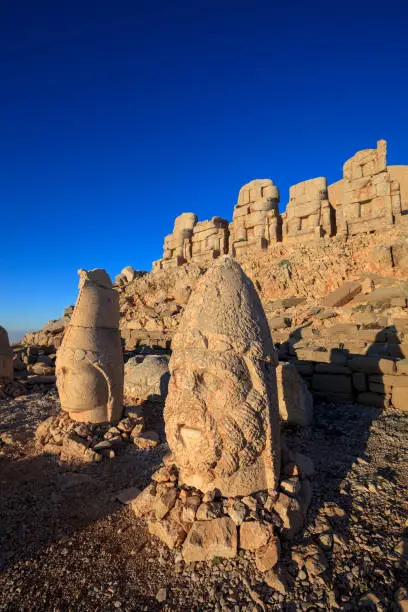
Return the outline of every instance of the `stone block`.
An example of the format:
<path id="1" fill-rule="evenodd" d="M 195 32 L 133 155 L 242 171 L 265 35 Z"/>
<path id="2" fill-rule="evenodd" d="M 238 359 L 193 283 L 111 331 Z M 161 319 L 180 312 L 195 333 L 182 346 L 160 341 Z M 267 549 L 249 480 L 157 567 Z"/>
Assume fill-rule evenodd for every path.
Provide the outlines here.
<path id="1" fill-rule="evenodd" d="M 408 396 L 407 389 L 402 387 L 398 387 L 393 389 L 391 401 L 393 406 L 397 409 L 401 410 L 406 411 L 408 410 Z"/>
<path id="2" fill-rule="evenodd" d="M 330 402 L 338 404 L 349 404 L 353 403 L 354 399 L 353 394 L 349 393 L 336 393 L 315 391 L 314 390 L 313 395 L 316 401 L 321 401 Z"/>
<path id="3" fill-rule="evenodd" d="M 348 365 L 353 372 L 362 372 L 368 374 L 393 374 L 396 370 L 396 366 L 394 361 L 390 359 L 384 359 L 373 357 L 366 357 L 362 356 L 360 357 L 354 357 L 348 361 Z"/>
<path id="4" fill-rule="evenodd" d="M 298 349 L 294 346 L 298 360 L 305 361 L 309 361 L 319 363 L 331 363 L 331 355 L 330 351 L 314 350 L 311 348 L 304 348 Z"/>
<path id="5" fill-rule="evenodd" d="M 359 392 L 365 392 L 367 389 L 367 382 L 366 375 L 362 372 L 354 372 L 352 376 L 352 383 L 354 388 Z"/>
<path id="6" fill-rule="evenodd" d="M 313 418 L 313 399 L 307 388 L 305 383 L 293 365 L 288 363 L 279 363 L 276 369 L 276 374 L 278 393 L 279 413 L 282 420 L 290 423 L 299 425 L 304 427 L 310 425 Z"/>
<path id="7" fill-rule="evenodd" d="M 293 364 L 298 372 L 302 377 L 309 376 L 313 374 L 315 367 L 314 363 L 295 361 L 294 360 Z"/>
<path id="8" fill-rule="evenodd" d="M 323 303 L 325 306 L 330 308 L 343 306 L 349 302 L 357 295 L 361 292 L 362 288 L 361 283 L 357 282 L 346 282 L 324 298 Z"/>
<path id="9" fill-rule="evenodd" d="M 322 374 L 317 374 L 315 373 L 312 378 L 312 389 L 319 391 L 325 391 L 333 393 L 345 393 L 347 394 L 352 392 L 351 380 L 351 376 L 342 375 Z"/>
<path id="10" fill-rule="evenodd" d="M 358 338 L 366 342 L 373 343 L 380 343 L 387 342 L 387 335 L 385 330 L 373 329 L 358 329 Z"/>
<path id="11" fill-rule="evenodd" d="M 396 362 L 397 372 L 399 374 L 408 375 L 408 359 L 402 359 Z"/>
<path id="12" fill-rule="evenodd" d="M 234 558 L 237 553 L 237 527 L 231 518 L 224 517 L 207 521 L 196 521 L 193 525 L 183 545 L 182 551 L 182 555 L 185 562 L 206 561 L 213 559 L 214 557 L 229 558 Z"/>
<path id="13" fill-rule="evenodd" d="M 379 408 L 387 408 L 389 405 L 389 401 L 384 395 L 376 393 L 370 392 L 364 392 L 357 395 L 357 402 L 363 405 L 376 407 Z"/>
<path id="14" fill-rule="evenodd" d="M 281 317 L 278 316 L 268 319 L 268 323 L 271 330 L 278 330 L 287 328 L 291 326 L 291 319 L 286 317 Z"/>
<path id="15" fill-rule="evenodd" d="M 347 366 L 343 365 L 339 365 L 332 363 L 320 363 L 315 365 L 315 372 L 321 374 L 342 374 L 347 375 L 351 374 L 351 370 Z"/>

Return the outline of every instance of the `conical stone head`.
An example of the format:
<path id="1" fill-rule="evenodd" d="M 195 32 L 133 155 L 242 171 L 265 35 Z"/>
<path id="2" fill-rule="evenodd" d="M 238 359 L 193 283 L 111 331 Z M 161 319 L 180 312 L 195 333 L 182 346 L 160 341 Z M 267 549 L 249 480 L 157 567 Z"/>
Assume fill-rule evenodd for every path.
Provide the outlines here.
<path id="1" fill-rule="evenodd" d="M 79 294 L 70 323 L 65 332 L 63 342 L 57 353 L 56 368 L 57 384 L 62 408 L 75 420 L 95 423 L 108 422 L 116 423 L 120 418 L 123 410 L 123 391 L 124 373 L 123 356 L 119 328 L 119 309 L 118 294 L 112 287 L 111 280 L 104 269 L 80 270 Z"/>
<path id="2" fill-rule="evenodd" d="M 190 299 L 172 344 L 173 353 L 169 365 L 171 376 L 164 414 L 167 439 L 176 464 L 180 468 L 180 481 L 204 491 L 217 489 L 225 496 L 247 495 L 260 490 L 277 488 L 280 464 L 280 429 L 276 385 L 274 352 L 271 336 L 264 312 L 255 288 L 238 263 L 229 257 L 224 257 L 211 267 L 198 283 Z"/>

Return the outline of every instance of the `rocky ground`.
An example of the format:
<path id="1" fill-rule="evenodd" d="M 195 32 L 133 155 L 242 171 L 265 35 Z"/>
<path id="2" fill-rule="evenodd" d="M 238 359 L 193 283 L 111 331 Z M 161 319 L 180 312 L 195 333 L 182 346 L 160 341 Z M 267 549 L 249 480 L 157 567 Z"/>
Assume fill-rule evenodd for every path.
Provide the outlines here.
<path id="1" fill-rule="evenodd" d="M 127 487 L 145 487 L 167 451 L 160 410 L 153 411 L 147 426 L 159 433 L 162 444 L 142 451 L 129 443 L 115 457 L 75 469 L 35 449 L 33 437 L 36 424 L 59 409 L 55 390 L 0 401 L 0 609 L 5 610 L 160 610 L 314 610 L 405 609 L 407 595 L 403 588 L 408 582 L 407 557 L 408 499 L 408 414 L 352 405 L 321 404 L 316 407 L 313 426 L 304 429 L 286 428 L 287 445 L 312 457 L 315 463 L 314 493 L 306 527 L 295 540 L 284 544 L 281 565 L 286 586 L 278 591 L 267 585 L 253 564 L 253 553 L 242 551 L 235 560 L 214 559 L 212 563 L 184 564 L 179 553 L 171 551 L 147 533 L 143 519 L 137 519 L 129 506 L 120 503 L 115 495 Z M 311 561 L 317 543 L 321 553 Z"/>

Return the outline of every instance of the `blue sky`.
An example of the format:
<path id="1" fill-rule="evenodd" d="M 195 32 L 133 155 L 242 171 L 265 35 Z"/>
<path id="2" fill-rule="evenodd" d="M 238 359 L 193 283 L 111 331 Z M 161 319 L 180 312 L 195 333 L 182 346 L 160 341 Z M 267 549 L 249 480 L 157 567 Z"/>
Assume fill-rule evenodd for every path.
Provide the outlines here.
<path id="1" fill-rule="evenodd" d="M 389 140 L 389 164 L 408 164 L 408 10 L 406 1 L 285 2 L 226 0 L 88 1 L 2 0 L 0 10 L 0 200 L 1 204 L 0 277 L 0 323 L 9 329 L 35 329 L 61 314 L 64 307 L 76 300 L 78 268 L 105 267 L 113 277 L 126 265 L 150 270 L 152 260 L 161 257 L 163 237 L 172 230 L 174 217 L 184 211 L 194 211 L 202 220 L 217 215 L 230 219 L 240 185 L 256 177 L 271 177 L 280 188 L 282 209 L 286 206 L 289 185 L 323 174 L 330 182 L 341 178 L 342 163 L 360 148 L 374 147 L 378 138 Z"/>

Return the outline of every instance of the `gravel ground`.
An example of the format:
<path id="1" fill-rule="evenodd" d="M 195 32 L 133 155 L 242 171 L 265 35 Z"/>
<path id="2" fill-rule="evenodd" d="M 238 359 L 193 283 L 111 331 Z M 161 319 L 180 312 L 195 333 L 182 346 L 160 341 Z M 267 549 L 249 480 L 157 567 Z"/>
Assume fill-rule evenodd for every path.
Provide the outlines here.
<path id="1" fill-rule="evenodd" d="M 236 559 L 185 565 L 177 551 L 171 551 L 146 533 L 144 522 L 135 518 L 129 507 L 121 505 L 115 498 L 115 493 L 129 486 L 145 486 L 167 451 L 160 415 L 152 414 L 151 424 L 160 434 L 163 442 L 158 448 L 141 451 L 129 445 L 114 458 L 73 471 L 53 458 L 36 452 L 32 438 L 36 424 L 58 409 L 57 393 L 51 391 L 0 403 L 0 610 L 231 610 L 235 612 L 242 610 L 399 610 L 398 599 L 405 599 L 404 586 L 408 584 L 407 562 L 408 414 L 358 406 L 318 405 L 313 426 L 304 430 L 286 429 L 285 434 L 288 445 L 312 457 L 315 463 L 313 500 L 305 529 L 294 541 L 284 543 L 281 564 L 288 582 L 285 595 L 266 586 L 254 565 L 251 553 L 241 551 Z M 308 546 L 318 541 L 325 550 L 328 568 L 317 578 L 290 558 L 299 545 Z"/>

